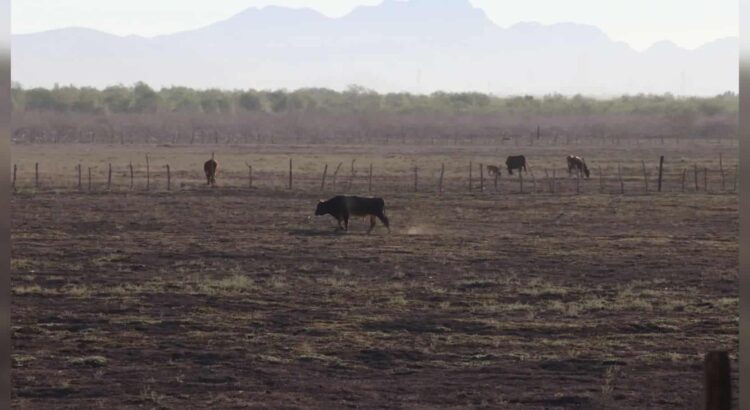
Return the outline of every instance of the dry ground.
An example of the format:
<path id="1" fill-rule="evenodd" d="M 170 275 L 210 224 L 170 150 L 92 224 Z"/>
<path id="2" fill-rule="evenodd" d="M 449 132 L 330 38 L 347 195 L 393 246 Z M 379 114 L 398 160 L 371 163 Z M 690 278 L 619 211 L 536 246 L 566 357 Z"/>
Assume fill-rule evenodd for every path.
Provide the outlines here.
<path id="1" fill-rule="evenodd" d="M 13 403 L 16 408 L 470 408 L 700 408 L 703 353 L 715 349 L 729 349 L 736 364 L 738 341 L 738 197 L 732 193 L 597 194 L 590 182 L 584 195 L 461 193 L 408 193 L 383 180 L 377 191 L 394 191 L 385 197 L 394 232 L 389 235 L 381 228 L 366 236 L 366 222 L 354 220 L 351 233 L 336 233 L 331 217 L 310 217 L 320 193 L 313 190 L 247 189 L 228 186 L 211 189 L 197 187 L 200 176 L 174 192 L 77 193 L 66 189 L 22 190 L 12 198 Z M 30 162 L 35 151 L 21 146 L 13 156 Z M 641 152 L 621 150 L 623 160 L 636 164 Z M 444 161 L 438 154 L 424 154 L 425 163 Z M 470 155 L 454 153 L 454 162 L 468 162 Z M 50 158 L 61 154 L 49 149 L 35 153 Z M 64 180 L 67 176 L 50 174 L 45 181 Z M 686 153 L 692 164 L 702 151 Z M 549 158 L 556 158 L 564 151 L 549 149 Z M 80 160 L 68 154 L 68 163 Z"/>

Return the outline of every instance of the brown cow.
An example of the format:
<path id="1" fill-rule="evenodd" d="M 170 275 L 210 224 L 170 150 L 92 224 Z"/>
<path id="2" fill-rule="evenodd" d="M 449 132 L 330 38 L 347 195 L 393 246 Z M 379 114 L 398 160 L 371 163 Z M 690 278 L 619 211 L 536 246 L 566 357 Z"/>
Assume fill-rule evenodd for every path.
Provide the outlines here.
<path id="1" fill-rule="evenodd" d="M 584 159 L 581 157 L 569 155 L 567 158 L 567 163 L 568 167 L 569 175 L 572 175 L 573 170 L 577 171 L 579 175 L 584 174 L 586 178 L 589 178 L 590 172 L 586 164 Z"/>
<path id="2" fill-rule="evenodd" d="M 204 170 L 207 180 L 207 185 L 214 186 L 216 182 L 215 178 L 218 172 L 218 167 L 219 169 L 218 163 L 214 158 L 214 154 L 212 153 L 212 158 L 204 163 Z"/>
<path id="3" fill-rule="evenodd" d="M 487 171 L 489 176 L 500 175 L 500 168 L 496 166 L 488 165 L 487 167 Z"/>

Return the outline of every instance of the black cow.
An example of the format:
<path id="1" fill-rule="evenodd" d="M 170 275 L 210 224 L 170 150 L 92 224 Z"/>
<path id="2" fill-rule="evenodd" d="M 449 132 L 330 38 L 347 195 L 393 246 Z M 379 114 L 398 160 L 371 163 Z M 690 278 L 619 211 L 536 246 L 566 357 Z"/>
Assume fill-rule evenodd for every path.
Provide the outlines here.
<path id="1" fill-rule="evenodd" d="M 376 218 L 380 219 L 390 234 L 389 221 L 385 214 L 384 209 L 385 206 L 383 198 L 366 198 L 354 196 L 336 196 L 326 201 L 321 200 L 318 204 L 315 213 L 317 216 L 328 214 L 332 215 L 338 221 L 338 228 L 348 231 L 348 224 L 350 216 L 370 216 L 370 227 L 367 233 L 369 234 L 376 224 Z M 340 226 L 343 220 L 344 226 Z"/>
<path id="2" fill-rule="evenodd" d="M 523 155 L 517 156 L 507 156 L 506 164 L 509 174 L 513 176 L 513 170 L 516 169 L 520 171 L 522 170 L 526 173 L 526 161 Z"/>
<path id="3" fill-rule="evenodd" d="M 207 185 L 215 185 L 216 181 L 215 180 L 218 170 L 218 162 L 214 158 L 213 153 L 211 159 L 204 163 L 204 170 L 207 180 Z"/>
<path id="4" fill-rule="evenodd" d="M 579 173 L 579 176 L 582 172 L 586 178 L 589 178 L 590 172 L 586 164 L 584 159 L 581 157 L 568 155 L 567 158 L 567 162 L 569 174 L 571 176 L 574 169 Z"/>

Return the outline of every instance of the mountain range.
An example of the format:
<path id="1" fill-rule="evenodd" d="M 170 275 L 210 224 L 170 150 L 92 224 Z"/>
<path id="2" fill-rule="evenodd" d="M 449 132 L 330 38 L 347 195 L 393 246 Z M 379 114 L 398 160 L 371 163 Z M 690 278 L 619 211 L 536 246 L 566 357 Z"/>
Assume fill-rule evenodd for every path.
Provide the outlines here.
<path id="1" fill-rule="evenodd" d="M 640 53 L 624 43 L 611 40 L 601 29 L 588 25 L 565 23 L 546 25 L 526 21 L 506 28 L 494 24 L 481 9 L 473 7 L 468 0 L 385 0 L 377 6 L 361 6 L 341 18 L 329 18 L 313 10 L 278 7 L 250 8 L 228 19 L 198 29 L 154 37 L 118 36 L 84 28 L 69 28 L 11 36 L 12 79 L 26 87 L 66 84 L 101 87 L 143 81 L 155 87 L 178 85 L 200 88 L 263 89 L 318 87 L 342 89 L 353 83 L 382 92 L 480 91 L 503 95 L 560 93 L 565 94 L 607 95 L 668 92 L 678 95 L 711 95 L 738 90 L 739 48 L 738 37 L 721 38 L 689 51 L 665 40 Z"/>

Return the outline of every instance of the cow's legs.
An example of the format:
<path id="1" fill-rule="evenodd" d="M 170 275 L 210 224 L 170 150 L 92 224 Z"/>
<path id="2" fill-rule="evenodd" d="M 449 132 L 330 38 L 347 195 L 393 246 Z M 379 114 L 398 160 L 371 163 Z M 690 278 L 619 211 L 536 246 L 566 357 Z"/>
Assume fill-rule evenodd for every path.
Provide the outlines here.
<path id="1" fill-rule="evenodd" d="M 373 215 L 371 215 L 370 218 L 370 226 L 367 232 L 367 234 L 371 234 L 370 233 L 375 226 L 376 224 L 376 217 Z"/>
<path id="2" fill-rule="evenodd" d="M 381 213 L 376 215 L 379 220 L 385 225 L 389 233 L 390 233 L 389 221 L 385 214 L 382 211 Z"/>
<path id="3" fill-rule="evenodd" d="M 344 224 L 344 230 L 348 232 L 349 219 L 349 215 L 347 214 L 343 216 Z"/>

